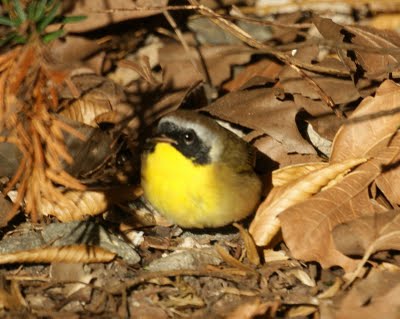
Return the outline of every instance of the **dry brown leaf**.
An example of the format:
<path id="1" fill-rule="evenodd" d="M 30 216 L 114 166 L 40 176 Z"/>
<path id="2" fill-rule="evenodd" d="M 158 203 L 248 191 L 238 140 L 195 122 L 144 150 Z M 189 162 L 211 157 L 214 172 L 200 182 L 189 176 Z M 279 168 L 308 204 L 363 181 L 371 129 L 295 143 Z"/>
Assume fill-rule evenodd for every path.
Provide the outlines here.
<path id="1" fill-rule="evenodd" d="M 392 135 L 398 129 L 400 121 L 400 86 L 390 80 L 383 82 L 377 91 L 375 97 L 368 97 L 364 99 L 353 113 L 348 122 L 343 125 L 339 130 L 334 140 L 332 148 L 332 152 L 330 162 L 340 162 L 347 159 L 375 155 L 371 153 L 375 146 Z"/>
<path id="2" fill-rule="evenodd" d="M 98 127 L 96 120 L 96 116 L 97 117 L 101 115 L 112 111 L 112 107 L 109 101 L 87 94 L 74 102 L 61 112 L 59 113 L 67 118 L 86 124 L 93 127 Z"/>
<path id="3" fill-rule="evenodd" d="M 382 250 L 389 250 L 393 249 L 396 250 L 400 250 L 400 214 L 396 214 L 398 215 L 390 221 L 380 230 L 378 238 L 368 246 L 367 253 L 372 254 L 375 252 Z"/>
<path id="4" fill-rule="evenodd" d="M 386 211 L 388 212 L 381 213 L 371 216 L 363 216 L 349 222 L 339 225 L 334 228 L 332 233 L 336 248 L 346 255 L 362 255 L 371 247 L 375 248 L 371 252 L 373 253 L 379 250 L 400 249 L 400 215 L 398 211 Z"/>
<path id="5" fill-rule="evenodd" d="M 69 297 L 70 296 L 79 290 L 87 286 L 94 277 L 94 276 L 84 269 L 84 265 L 80 263 L 52 263 L 50 270 L 50 275 L 53 282 L 67 282 L 71 284 L 65 284 L 62 290 L 63 294 Z"/>
<path id="6" fill-rule="evenodd" d="M 69 92 L 62 92 L 66 99 L 65 103 L 70 102 L 59 114 L 69 119 L 94 127 L 98 127 L 98 126 L 95 120 L 99 115 L 112 111 L 119 111 L 118 105 L 123 102 L 126 98 L 122 87 L 109 79 L 93 74 L 82 74 L 73 77 L 72 80 L 74 84 L 84 94 L 78 98 L 74 98 L 69 95 Z M 128 116 L 133 113 L 133 109 L 131 109 L 129 114 L 123 114 Z"/>
<path id="7" fill-rule="evenodd" d="M 324 268 L 334 265 L 340 265 L 347 271 L 352 271 L 356 266 L 355 261 L 345 256 L 334 247 L 331 231 L 335 225 L 354 219 L 358 216 L 371 214 L 375 212 L 375 207 L 369 199 L 367 186 L 380 175 L 383 165 L 389 165 L 399 153 L 400 139 L 398 134 L 392 135 L 396 132 L 399 121 L 398 115 L 372 118 L 369 116 L 378 110 L 392 110 L 398 103 L 399 86 L 390 81 L 386 81 L 381 86 L 375 98 L 367 98 L 353 114 L 350 123 L 340 129 L 334 142 L 331 162 L 336 163 L 356 156 L 375 155 L 373 159 L 361 166 L 334 187 L 322 192 L 305 202 L 295 205 L 279 215 L 282 225 L 284 240 L 296 258 L 308 260 L 317 260 Z M 354 122 L 354 118 L 360 119 L 360 115 L 367 115 L 368 122 Z"/>
<path id="8" fill-rule="evenodd" d="M 41 203 L 41 214 L 54 216 L 62 222 L 67 222 L 86 219 L 89 216 L 94 216 L 102 213 L 112 204 L 117 204 L 136 199 L 144 193 L 140 186 L 124 186 L 120 187 L 115 187 L 102 190 L 68 191 L 64 194 L 64 201 L 53 202 L 43 199 Z"/>
<path id="9" fill-rule="evenodd" d="M 326 39 L 340 43 L 350 43 L 359 46 L 351 50 L 339 50 L 339 54 L 342 60 L 347 66 L 352 73 L 365 71 L 367 77 L 379 80 L 388 78 L 389 74 L 395 71 L 399 72 L 400 51 L 398 50 L 400 45 L 400 37 L 397 32 L 389 30 L 381 30 L 363 26 L 342 26 L 331 21 L 333 20 L 315 17 L 313 21 L 319 31 Z M 372 52 L 365 49 L 365 47 L 383 50 L 380 52 Z"/>
<path id="10" fill-rule="evenodd" d="M 262 60 L 253 64 L 252 64 L 247 67 L 232 80 L 223 85 L 223 88 L 229 91 L 236 91 L 243 88 L 248 87 L 255 81 L 255 78 L 262 79 L 265 83 L 265 81 L 274 82 L 283 66 L 274 61 L 268 60 Z"/>
<path id="11" fill-rule="evenodd" d="M 202 109 L 221 119 L 262 132 L 270 136 L 284 145 L 287 152 L 295 152 L 301 154 L 316 154 L 314 148 L 306 141 L 302 137 L 297 127 L 295 118 L 299 110 L 292 100 L 282 100 L 280 95 L 282 91 L 276 89 L 266 88 L 258 89 L 239 91 L 229 93 L 208 106 Z"/>
<path id="12" fill-rule="evenodd" d="M 306 120 L 320 136 L 330 141 L 333 141 L 339 129 L 343 124 L 345 120 L 337 117 L 337 115 L 331 112 L 326 112 L 324 104 L 322 101 L 315 101 L 300 95 L 296 94 L 294 97 L 295 102 L 299 107 L 303 107 L 313 117 Z"/>
<path id="13" fill-rule="evenodd" d="M 158 78 L 157 74 L 153 73 L 152 70 L 152 66 L 150 65 L 150 61 L 149 57 L 145 55 L 142 55 L 138 57 L 138 61 L 134 61 L 126 60 L 119 61 L 118 66 L 122 68 L 127 68 L 134 71 L 135 72 L 146 81 L 150 84 L 155 87 L 162 84 Z M 128 85 L 129 82 L 126 79 L 125 81 Z"/>
<path id="14" fill-rule="evenodd" d="M 52 202 L 43 198 L 40 205 L 39 210 L 43 215 L 49 216 L 55 216 L 59 221 L 66 222 L 78 220 L 83 220 L 90 216 L 101 214 L 107 209 L 109 202 L 104 192 L 96 191 L 69 191 L 64 194 L 64 202 Z"/>
<path id="15" fill-rule="evenodd" d="M 331 308 L 335 313 L 334 319 L 374 319 L 378 318 L 393 319 L 399 318 L 399 314 L 398 310 L 400 306 L 400 301 L 399 297 L 400 291 L 400 272 L 384 272 L 374 269 L 372 269 L 367 278 L 355 284 L 348 294 L 344 298 L 340 299 L 334 300 Z M 324 318 L 325 312 L 323 307 L 321 317 Z"/>
<path id="16" fill-rule="evenodd" d="M 330 164 L 321 162 L 316 163 L 308 163 L 293 165 L 281 168 L 272 172 L 272 183 L 274 187 L 282 186 L 299 178 L 306 175 L 315 170 L 324 168 Z"/>
<path id="17" fill-rule="evenodd" d="M 65 29 L 71 32 L 84 32 L 107 26 L 108 25 L 131 19 L 136 19 L 160 13 L 161 12 L 160 7 L 165 6 L 168 1 L 164 0 L 140 0 L 133 2 L 127 2 L 124 0 L 115 0 L 111 2 L 96 1 L 94 2 L 89 2 L 83 1 L 73 2 L 73 8 L 67 13 L 71 15 L 83 15 L 88 17 L 79 23 L 70 23 L 65 25 Z M 157 9 L 151 9 L 151 7 L 157 7 Z"/>
<path id="18" fill-rule="evenodd" d="M 384 169 L 383 173 L 377 178 L 375 182 L 378 187 L 383 193 L 393 207 L 400 204 L 400 189 L 399 185 L 400 177 L 400 168 L 398 164 L 400 163 L 400 154 L 393 160 L 393 165 L 389 165 L 388 167 Z"/>
<path id="19" fill-rule="evenodd" d="M 364 265 L 372 254 L 378 251 L 383 250 L 388 250 L 392 249 L 396 250 L 400 250 L 400 214 L 395 211 L 395 215 L 391 214 L 391 218 L 387 220 L 388 216 L 384 216 L 387 218 L 380 218 L 382 224 L 382 219 L 386 221 L 380 228 L 376 229 L 377 220 L 382 214 L 377 216 L 373 222 L 374 222 L 376 228 L 374 229 L 366 235 L 362 231 L 357 234 L 365 237 L 371 234 L 373 234 L 372 238 L 359 238 L 360 242 L 364 240 L 368 246 L 364 247 L 365 251 L 364 255 L 362 259 L 359 263 L 356 270 L 349 276 L 347 286 L 349 286 L 362 271 Z M 360 230 L 360 227 L 355 226 L 356 229 Z M 364 219 L 363 223 L 367 222 Z"/>
<path id="20" fill-rule="evenodd" d="M 344 124 L 338 132 L 334 140 L 331 158 L 331 162 L 338 162 L 350 158 L 368 155 L 373 155 L 375 146 L 381 143 L 385 139 L 390 141 L 390 136 L 398 129 L 400 121 L 400 86 L 392 81 L 388 80 L 381 84 L 374 97 L 365 98 L 356 110 L 352 114 L 350 122 Z M 395 204 L 400 203 L 400 187 L 395 186 L 400 179 L 400 167 L 394 164 L 392 167 L 388 167 L 376 180 L 377 185 L 391 203 Z M 395 164 L 400 160 L 400 154 L 391 162 Z"/>
<path id="21" fill-rule="evenodd" d="M 215 46 L 202 46 L 197 50 L 191 47 L 190 56 L 186 53 L 181 44 L 170 44 L 160 49 L 159 55 L 160 57 L 160 64 L 164 72 L 164 77 L 163 82 L 175 89 L 187 88 L 197 82 L 206 79 L 209 77 L 213 86 L 217 86 L 227 79 L 231 76 L 231 66 L 243 64 L 249 61 L 253 52 L 245 47 L 240 45 L 232 46 L 227 45 Z M 201 61 L 203 61 L 207 69 L 208 75 L 203 73 L 202 65 Z M 196 62 L 196 68 L 193 66 L 192 61 Z"/>
<path id="22" fill-rule="evenodd" d="M 323 100 L 323 98 L 314 85 L 310 84 L 309 78 L 328 96 L 332 99 L 335 104 L 349 103 L 358 99 L 360 95 L 352 80 L 338 77 L 323 75 L 307 71 L 304 71 L 305 76 L 302 76 L 290 66 L 286 65 L 282 70 L 281 74 L 279 75 L 280 83 L 287 93 L 298 94 L 313 100 Z M 337 70 L 343 72 L 346 68 L 339 60 L 329 57 L 326 58 L 319 63 L 313 63 L 317 58 L 320 51 L 317 45 L 312 45 L 307 47 L 298 49 L 294 57 L 299 60 L 306 63 L 312 63 L 318 66 L 325 67 L 333 70 Z M 321 111 L 329 112 L 332 110 L 325 104 L 323 103 Z M 309 79 L 305 79 L 306 75 Z"/>
<path id="23" fill-rule="evenodd" d="M 254 145 L 260 152 L 265 154 L 271 159 L 276 162 L 282 167 L 299 164 L 301 163 L 318 162 L 322 160 L 317 154 L 306 154 L 288 153 L 286 147 L 282 144 L 273 138 L 269 136 L 263 136 L 256 139 Z"/>
<path id="24" fill-rule="evenodd" d="M 109 262 L 115 258 L 116 254 L 99 247 L 83 245 L 70 245 L 72 246 L 56 247 L 45 247 L 22 251 L 0 255 L 0 264 L 21 263 L 57 263 L 61 262 L 66 263 L 82 263 L 105 262 Z"/>
<path id="25" fill-rule="evenodd" d="M 56 56 L 59 61 L 63 61 L 63 63 L 67 63 L 71 64 L 77 61 L 81 61 L 93 55 L 100 50 L 102 47 L 96 39 L 89 39 L 88 37 L 84 37 L 72 35 L 67 35 L 65 38 L 53 40 L 51 50 L 55 57 Z M 79 48 L 79 50 L 76 49 Z"/>
<path id="26" fill-rule="evenodd" d="M 255 217 L 250 226 L 249 230 L 253 237 L 257 245 L 262 246 L 267 245 L 277 233 L 280 228 L 280 222 L 278 218 L 279 214 L 295 204 L 302 202 L 320 191 L 330 183 L 347 172 L 356 165 L 365 162 L 365 159 L 355 159 L 340 163 L 334 164 L 318 169 L 312 171 L 306 175 L 299 178 L 283 186 L 272 189 L 267 198 L 260 206 L 257 211 Z M 304 166 L 300 166 L 301 172 L 304 173 Z"/>
<path id="27" fill-rule="evenodd" d="M 316 260 L 325 268 L 335 265 L 339 265 L 347 271 L 351 271 L 355 269 L 357 263 L 353 260 L 345 256 L 334 247 L 331 231 L 337 225 L 352 220 L 358 216 L 364 215 L 373 214 L 375 210 L 370 200 L 367 187 L 380 173 L 382 163 L 390 162 L 399 150 L 400 144 L 400 137 L 396 136 L 393 141 L 392 145 L 382 150 L 379 158 L 373 159 L 362 165 L 336 185 L 316 195 L 308 200 L 291 207 L 279 215 L 282 226 L 283 237 L 290 250 L 295 258 L 306 260 Z"/>

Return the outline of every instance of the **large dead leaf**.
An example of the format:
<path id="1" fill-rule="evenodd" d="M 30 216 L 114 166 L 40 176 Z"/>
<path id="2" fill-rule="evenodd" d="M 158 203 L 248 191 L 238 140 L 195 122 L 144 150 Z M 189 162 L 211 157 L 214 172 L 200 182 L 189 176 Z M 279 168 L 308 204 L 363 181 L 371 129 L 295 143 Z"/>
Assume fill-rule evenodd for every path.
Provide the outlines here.
<path id="1" fill-rule="evenodd" d="M 339 179 L 353 167 L 361 163 L 365 162 L 365 159 L 355 159 L 321 168 L 321 163 L 315 163 L 316 168 L 312 170 L 312 164 L 305 166 L 297 166 L 288 169 L 294 176 L 299 175 L 301 176 L 291 182 L 289 182 L 280 187 L 276 187 L 269 193 L 267 198 L 259 207 L 249 229 L 257 245 L 262 246 L 267 245 L 279 231 L 280 227 L 278 216 L 283 211 L 291 206 L 303 201 L 309 198 L 331 183 Z M 300 173 L 293 173 L 297 168 Z M 280 172 L 279 176 L 283 176 L 282 172 Z M 303 177 L 301 174 L 305 174 Z"/>
<path id="2" fill-rule="evenodd" d="M 358 263 L 344 255 L 335 248 L 331 232 L 336 225 L 352 220 L 359 216 L 373 214 L 375 210 L 370 200 L 367 187 L 381 173 L 381 165 L 390 163 L 400 150 L 400 136 L 396 135 L 388 148 L 384 141 L 379 155 L 359 167 L 335 186 L 320 193 L 308 200 L 289 208 L 278 216 L 281 222 L 283 237 L 295 258 L 307 260 L 316 260 L 325 268 L 335 265 L 339 265 L 347 271 L 353 271 Z"/>
<path id="3" fill-rule="evenodd" d="M 219 85 L 231 76 L 231 66 L 243 64 L 249 61 L 253 52 L 244 46 L 238 45 L 203 46 L 198 49 L 191 48 L 189 53 L 185 51 L 181 44 L 170 44 L 160 49 L 159 55 L 160 59 L 160 64 L 164 72 L 164 83 L 175 89 L 187 88 L 197 82 L 209 78 L 214 86 Z M 202 70 L 205 65 L 206 70 Z M 194 61 L 196 66 L 191 63 Z"/>
<path id="4" fill-rule="evenodd" d="M 306 141 L 302 137 L 297 127 L 295 119 L 299 109 L 292 100 L 283 100 L 279 90 L 266 88 L 249 90 L 233 92 L 229 93 L 201 110 L 209 112 L 213 115 L 220 118 L 239 125 L 257 130 L 269 135 L 284 145 L 288 152 L 295 152 L 301 154 L 316 154 L 314 148 Z"/>
<path id="5" fill-rule="evenodd" d="M 357 156 L 373 155 L 375 147 L 384 140 L 388 140 L 391 135 L 397 130 L 400 122 L 400 86 L 391 81 L 387 80 L 378 89 L 375 97 L 369 97 L 363 100 L 359 106 L 353 113 L 350 121 L 342 126 L 339 130 L 334 140 L 331 161 L 334 162 L 340 161 Z M 384 172 L 375 180 L 378 186 L 390 202 L 394 204 L 400 203 L 400 187 L 394 187 L 400 179 L 400 167 L 396 164 L 400 159 L 400 154 L 393 160 L 392 165 L 384 169 Z"/>
<path id="6" fill-rule="evenodd" d="M 342 126 L 337 133 L 332 146 L 331 162 L 339 162 L 347 159 L 368 156 L 372 156 L 371 151 L 381 142 L 389 137 L 398 129 L 400 121 L 400 86 L 392 81 L 388 80 L 383 82 L 377 91 L 375 97 L 368 97 L 364 99 L 353 113 L 349 121 Z"/>
<path id="7" fill-rule="evenodd" d="M 357 100 L 360 96 L 353 82 L 349 79 L 332 76 L 323 75 L 318 73 L 307 71 L 302 75 L 291 67 L 289 66 L 285 66 L 279 76 L 280 83 L 288 93 L 296 94 L 296 93 L 314 100 L 324 100 L 320 93 L 316 88 L 315 83 L 320 88 L 324 93 L 332 99 L 335 104 L 348 103 Z M 297 50 L 295 57 L 299 60 L 310 64 L 317 59 L 319 52 L 319 48 L 316 46 L 310 46 Z M 329 57 L 316 64 L 316 65 L 334 70 L 343 71 L 346 69 L 341 62 L 334 58 Z M 326 112 L 331 109 L 325 104 L 322 109 Z M 307 78 L 312 80 L 315 84 L 314 85 L 313 86 Z"/>
<path id="8" fill-rule="evenodd" d="M 388 30 L 381 30 L 369 27 L 361 26 L 342 26 L 335 23 L 331 20 L 318 17 L 314 17 L 314 23 L 322 35 L 327 39 L 339 43 L 356 45 L 352 50 L 343 50 L 339 49 L 339 54 L 343 62 L 345 63 L 352 73 L 359 72 L 358 76 L 365 71 L 367 77 L 381 80 L 388 77 L 390 73 L 400 71 L 400 52 L 399 48 L 400 42 L 400 37 L 397 32 Z M 374 48 L 377 51 L 373 52 Z M 370 50 L 364 49 L 369 48 Z"/>

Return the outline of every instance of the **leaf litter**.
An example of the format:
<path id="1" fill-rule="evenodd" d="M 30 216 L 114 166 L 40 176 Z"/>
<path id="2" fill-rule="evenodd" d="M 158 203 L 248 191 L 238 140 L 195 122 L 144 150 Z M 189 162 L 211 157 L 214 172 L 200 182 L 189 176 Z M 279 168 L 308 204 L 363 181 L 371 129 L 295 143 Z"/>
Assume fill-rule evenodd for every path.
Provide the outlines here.
<path id="1" fill-rule="evenodd" d="M 18 0 L 3 3 L 0 9 L 0 35 L 14 35 L 0 46 L 0 180 L 2 192 L 0 264 L 4 264 L 0 283 L 0 311 L 2 317 L 50 317 L 73 314 L 77 317 L 170 318 L 191 317 L 232 318 L 357 318 L 398 318 L 400 226 L 399 211 L 400 111 L 398 9 L 386 2 L 372 2 L 361 5 L 349 1 L 271 5 L 268 1 L 189 1 L 176 4 L 160 1 L 114 2 L 109 6 L 79 1 L 64 3 L 59 7 L 47 1 L 36 1 L 30 6 Z M 157 119 L 178 107 L 204 112 L 227 125 L 259 150 L 257 166 L 265 183 L 264 197 L 254 215 L 237 224 L 219 229 L 187 230 L 172 225 L 154 212 L 148 210 L 142 201 L 138 178 L 141 147 Z M 48 20 L 45 32 L 60 36 L 49 44 L 34 35 L 35 12 Z M 73 24 L 54 19 L 57 7 L 64 16 L 85 15 L 86 19 Z M 23 28 L 22 20 L 32 27 Z"/>

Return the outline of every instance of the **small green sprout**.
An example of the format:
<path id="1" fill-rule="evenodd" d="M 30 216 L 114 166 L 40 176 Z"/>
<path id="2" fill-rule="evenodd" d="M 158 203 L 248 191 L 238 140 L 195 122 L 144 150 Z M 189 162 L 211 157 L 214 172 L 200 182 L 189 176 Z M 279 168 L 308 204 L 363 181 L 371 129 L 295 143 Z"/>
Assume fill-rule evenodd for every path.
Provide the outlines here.
<path id="1" fill-rule="evenodd" d="M 34 37 L 41 39 L 45 44 L 65 35 L 65 31 L 62 26 L 68 23 L 78 22 L 86 19 L 86 16 L 64 16 L 59 14 L 61 6 L 61 1 L 57 0 L 37 0 L 27 1 L 27 4 L 23 5 L 20 0 L 1 0 L 2 6 L 0 9 L 0 34 L 3 33 L 0 37 L 0 47 L 8 43 L 15 44 L 24 44 Z M 61 28 L 55 31 L 46 33 L 46 28 L 52 24 L 61 24 Z"/>

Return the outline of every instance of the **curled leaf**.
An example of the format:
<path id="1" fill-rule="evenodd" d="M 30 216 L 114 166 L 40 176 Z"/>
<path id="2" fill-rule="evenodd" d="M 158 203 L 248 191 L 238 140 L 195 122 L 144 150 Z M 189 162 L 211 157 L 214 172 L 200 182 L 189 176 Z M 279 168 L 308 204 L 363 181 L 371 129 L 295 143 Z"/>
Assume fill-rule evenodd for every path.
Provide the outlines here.
<path id="1" fill-rule="evenodd" d="M 82 263 L 105 262 L 111 261 L 115 258 L 116 254 L 99 247 L 83 245 L 70 245 L 72 246 L 56 247 L 45 247 L 5 254 L 0 254 L 0 264 L 21 263 L 74 263 Z"/>
<path id="2" fill-rule="evenodd" d="M 256 213 L 256 215 L 250 226 L 249 230 L 258 246 L 264 246 L 268 244 L 278 232 L 280 228 L 280 222 L 277 216 L 282 212 L 291 206 L 307 199 L 319 192 L 325 187 L 345 174 L 352 168 L 366 161 L 365 157 L 357 159 L 353 159 L 340 163 L 332 164 L 326 167 L 320 168 L 315 170 L 310 173 L 280 187 L 273 188 L 264 202 L 260 206 Z"/>
<path id="3" fill-rule="evenodd" d="M 329 163 L 317 162 L 315 163 L 305 163 L 284 167 L 280 169 L 274 170 L 272 173 L 272 183 L 274 187 L 282 186 L 299 178 L 315 170 L 328 166 Z"/>
<path id="4" fill-rule="evenodd" d="M 42 214 L 54 216 L 58 219 L 63 222 L 77 221 L 86 219 L 89 216 L 94 216 L 103 213 L 111 204 L 120 203 L 133 200 L 139 197 L 143 194 L 142 187 L 133 185 L 135 186 L 128 186 L 109 188 L 111 189 L 84 191 L 69 191 L 64 194 L 64 197 L 57 202 L 53 202 L 47 199 L 42 198 L 40 208 Z"/>
<path id="5" fill-rule="evenodd" d="M 70 191 L 66 193 L 65 192 L 64 201 L 52 202 L 47 199 L 43 198 L 40 206 L 40 210 L 43 215 L 49 215 L 54 216 L 62 222 L 66 222 L 85 219 L 89 216 L 97 215 L 104 212 L 107 208 L 109 204 L 104 192 L 96 191 Z"/>
<path id="6" fill-rule="evenodd" d="M 317 194 L 306 201 L 297 204 L 287 209 L 279 215 L 284 240 L 294 257 L 309 261 L 318 261 L 324 269 L 336 265 L 343 267 L 346 272 L 353 271 L 358 263 L 337 250 L 333 242 L 331 231 L 336 225 L 353 220 L 359 216 L 371 215 L 375 213 L 376 208 L 370 199 L 368 186 L 381 174 L 382 164 L 390 163 L 398 154 L 400 147 L 400 135 L 396 134 L 389 145 L 384 141 L 380 144 L 381 148 L 378 156 L 361 165 L 350 174 L 343 178 L 337 185 Z"/>

